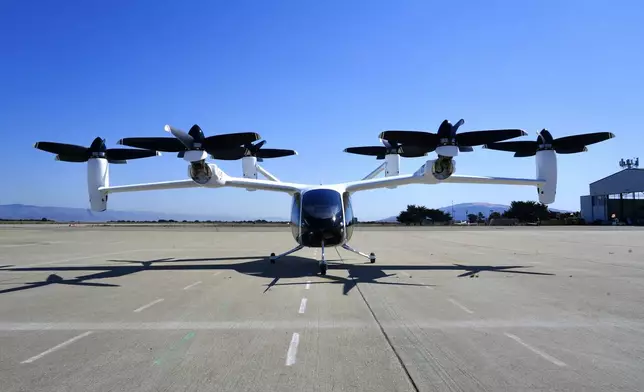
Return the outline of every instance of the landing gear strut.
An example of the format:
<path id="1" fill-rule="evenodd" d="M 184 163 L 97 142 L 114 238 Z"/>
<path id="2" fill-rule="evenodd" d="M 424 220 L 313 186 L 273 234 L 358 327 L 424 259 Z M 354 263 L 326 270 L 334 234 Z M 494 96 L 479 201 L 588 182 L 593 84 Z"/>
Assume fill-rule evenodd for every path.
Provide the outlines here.
<path id="1" fill-rule="evenodd" d="M 275 253 L 271 253 L 269 260 L 270 260 L 270 263 L 275 264 L 275 261 L 280 258 L 284 256 L 288 255 L 297 251 L 303 248 L 303 246 L 301 245 L 299 245 L 294 248 L 288 251 L 276 256 Z"/>
<path id="2" fill-rule="evenodd" d="M 321 246 L 321 259 L 319 263 L 320 273 L 322 276 L 326 275 L 327 269 L 327 263 L 325 257 L 324 239 L 323 241 L 322 239 Z"/>
<path id="3" fill-rule="evenodd" d="M 370 260 L 371 264 L 376 262 L 376 256 L 373 252 L 368 255 L 357 250 L 353 248 L 347 244 L 342 244 L 343 249 L 347 250 L 362 256 Z"/>

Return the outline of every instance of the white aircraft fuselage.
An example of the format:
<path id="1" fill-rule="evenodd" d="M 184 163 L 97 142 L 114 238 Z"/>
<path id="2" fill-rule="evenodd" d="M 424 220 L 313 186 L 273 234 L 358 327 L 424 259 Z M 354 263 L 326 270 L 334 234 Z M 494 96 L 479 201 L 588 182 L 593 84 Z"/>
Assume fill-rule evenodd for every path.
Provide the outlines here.
<path id="1" fill-rule="evenodd" d="M 290 222 L 293 237 L 298 244 L 307 247 L 331 247 L 344 245 L 351 239 L 355 222 L 350 194 L 330 187 L 317 187 L 293 194 Z"/>

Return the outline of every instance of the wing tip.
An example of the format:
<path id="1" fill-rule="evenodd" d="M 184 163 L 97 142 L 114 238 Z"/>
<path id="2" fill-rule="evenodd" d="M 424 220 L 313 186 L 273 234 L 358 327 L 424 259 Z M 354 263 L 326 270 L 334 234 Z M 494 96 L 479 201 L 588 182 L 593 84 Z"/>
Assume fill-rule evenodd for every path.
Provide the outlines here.
<path id="1" fill-rule="evenodd" d="M 164 125 L 164 131 L 171 133 L 171 126 L 169 124 L 165 124 L 167 125 Z"/>

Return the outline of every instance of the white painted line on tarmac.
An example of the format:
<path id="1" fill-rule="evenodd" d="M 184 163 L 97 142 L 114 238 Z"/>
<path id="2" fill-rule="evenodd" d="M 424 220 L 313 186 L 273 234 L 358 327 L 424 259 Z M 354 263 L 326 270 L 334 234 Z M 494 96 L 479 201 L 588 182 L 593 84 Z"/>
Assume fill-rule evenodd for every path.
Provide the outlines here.
<path id="1" fill-rule="evenodd" d="M 132 312 L 140 312 L 154 305 L 163 301 L 165 300 L 162 298 L 160 298 L 136 309 Z"/>
<path id="2" fill-rule="evenodd" d="M 203 283 L 200 281 L 198 281 L 194 283 L 187 286 L 183 288 L 183 290 L 187 290 L 197 285 Z"/>
<path id="3" fill-rule="evenodd" d="M 222 273 L 222 271 L 218 271 L 214 273 L 213 272 L 212 276 L 216 276 Z"/>
<path id="4" fill-rule="evenodd" d="M 552 363 L 558 366 L 563 367 L 567 365 L 565 363 L 549 355 L 533 347 L 524 342 L 518 337 L 514 335 L 509 333 L 505 333 L 506 336 L 514 340 L 525 347 Z"/>
<path id="5" fill-rule="evenodd" d="M 22 364 L 34 362 L 36 360 L 41 358 L 46 355 L 66 346 L 86 336 L 90 335 L 93 331 L 89 331 L 68 340 L 42 353 L 21 362 Z"/>
<path id="6" fill-rule="evenodd" d="M 310 289 L 311 282 L 309 279 L 306 283 L 305 289 L 307 290 Z"/>
<path id="7" fill-rule="evenodd" d="M 299 334 L 294 332 L 287 353 L 286 366 L 290 366 L 294 364 L 296 361 L 297 348 L 299 344 Z"/>
<path id="8" fill-rule="evenodd" d="M 475 313 L 469 309 L 455 300 L 450 298 L 448 300 L 453 303 L 453 304 L 461 309 L 466 312 L 470 314 L 471 314 Z"/>
<path id="9" fill-rule="evenodd" d="M 300 307 L 299 309 L 299 313 L 302 314 L 304 313 L 306 309 L 307 299 L 308 298 L 303 298 L 301 301 Z"/>

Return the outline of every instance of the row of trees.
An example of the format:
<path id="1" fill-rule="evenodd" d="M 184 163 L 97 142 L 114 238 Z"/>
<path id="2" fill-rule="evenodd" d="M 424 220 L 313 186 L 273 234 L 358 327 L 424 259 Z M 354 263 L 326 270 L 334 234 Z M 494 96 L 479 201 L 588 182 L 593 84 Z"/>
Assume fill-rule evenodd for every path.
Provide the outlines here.
<path id="1" fill-rule="evenodd" d="M 535 222 L 553 220 L 569 220 L 574 219 L 579 220 L 581 217 L 580 212 L 562 212 L 550 211 L 546 205 L 532 201 L 513 201 L 509 209 L 502 214 L 500 214 L 502 218 L 515 218 L 520 222 Z M 495 218 L 495 216 L 491 216 L 491 218 Z"/>
<path id="2" fill-rule="evenodd" d="M 409 225 L 412 224 L 422 224 L 427 222 L 431 223 L 444 222 L 448 222 L 452 220 L 452 215 L 437 209 L 431 209 L 424 206 L 412 205 L 408 205 L 406 210 L 400 213 L 397 218 L 398 222 Z"/>
<path id="3" fill-rule="evenodd" d="M 512 201 L 509 209 L 501 213 L 497 212 L 492 212 L 486 217 L 483 213 L 473 214 L 467 214 L 467 221 L 470 223 L 483 223 L 492 219 L 499 219 L 503 218 L 512 219 L 516 219 L 522 223 L 533 223 L 548 220 L 577 220 L 581 217 L 579 212 L 571 213 L 561 213 L 548 210 L 547 205 L 532 201 Z M 396 219 L 400 223 L 410 225 L 412 224 L 417 225 L 448 222 L 452 220 L 451 214 L 438 210 L 416 205 L 408 205 L 406 210 L 400 212 Z"/>

